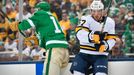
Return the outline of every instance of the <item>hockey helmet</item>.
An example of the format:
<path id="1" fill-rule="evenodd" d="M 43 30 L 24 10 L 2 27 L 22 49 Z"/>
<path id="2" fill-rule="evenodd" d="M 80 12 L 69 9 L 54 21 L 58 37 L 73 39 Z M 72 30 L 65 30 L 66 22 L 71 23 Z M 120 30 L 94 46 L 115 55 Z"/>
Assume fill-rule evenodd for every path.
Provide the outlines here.
<path id="1" fill-rule="evenodd" d="M 44 1 L 39 3 L 34 7 L 37 8 L 38 8 L 45 11 L 50 11 L 50 4 L 47 2 Z"/>
<path id="2" fill-rule="evenodd" d="M 90 8 L 92 10 L 99 10 L 104 9 L 104 7 L 103 3 L 99 0 L 95 0 L 91 3 Z"/>

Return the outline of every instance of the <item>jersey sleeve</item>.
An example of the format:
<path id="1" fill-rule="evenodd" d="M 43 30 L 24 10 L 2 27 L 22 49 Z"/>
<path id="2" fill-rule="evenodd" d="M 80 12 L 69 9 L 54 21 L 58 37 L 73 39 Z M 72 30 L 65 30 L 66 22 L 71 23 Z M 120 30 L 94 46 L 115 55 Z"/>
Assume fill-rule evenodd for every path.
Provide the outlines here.
<path id="1" fill-rule="evenodd" d="M 89 40 L 88 35 L 90 33 L 85 30 L 79 30 L 81 31 L 77 32 L 76 37 L 77 35 L 78 41 L 79 39 L 81 44 L 81 42 L 85 43 L 89 43 L 89 42 L 88 38 Z"/>
<path id="2" fill-rule="evenodd" d="M 107 42 L 109 46 L 109 49 L 110 51 L 115 44 L 116 42 L 115 38 L 116 40 L 117 36 L 115 34 L 115 21 L 110 18 L 108 18 L 110 29 L 108 32 L 107 38 Z"/>
<path id="3" fill-rule="evenodd" d="M 87 17 L 83 16 L 82 15 L 80 22 L 81 23 L 77 26 L 82 26 L 88 28 L 89 28 L 89 20 L 87 20 Z"/>
<path id="4" fill-rule="evenodd" d="M 91 43 L 89 41 L 89 37 L 88 36 L 90 32 L 89 27 L 89 22 L 87 21 L 87 17 L 83 16 L 82 15 L 80 23 L 76 29 L 76 35 L 78 39 L 79 41 L 80 39 L 80 43 Z M 84 38 L 84 39 L 83 40 L 83 38 Z"/>
<path id="5" fill-rule="evenodd" d="M 38 20 L 37 18 L 39 17 L 36 16 L 36 12 L 34 15 L 27 19 L 22 21 L 19 25 L 19 29 L 22 30 L 26 30 L 32 27 L 33 28 L 35 28 L 35 26 Z"/>
<path id="6" fill-rule="evenodd" d="M 19 25 L 19 27 L 18 25 L 19 30 L 26 30 L 30 28 L 31 28 L 31 26 L 27 20 L 23 20 Z"/>
<path id="7" fill-rule="evenodd" d="M 36 15 L 33 15 L 33 16 L 25 20 L 23 20 L 20 24 L 19 22 L 18 28 L 20 33 L 25 37 L 29 37 L 29 34 L 28 36 L 26 32 L 31 28 L 35 29 L 35 24 L 37 21 Z"/>
<path id="8" fill-rule="evenodd" d="M 113 19 L 109 18 L 108 17 L 109 23 L 109 28 L 110 28 L 108 32 L 108 34 L 115 34 L 115 21 Z"/>

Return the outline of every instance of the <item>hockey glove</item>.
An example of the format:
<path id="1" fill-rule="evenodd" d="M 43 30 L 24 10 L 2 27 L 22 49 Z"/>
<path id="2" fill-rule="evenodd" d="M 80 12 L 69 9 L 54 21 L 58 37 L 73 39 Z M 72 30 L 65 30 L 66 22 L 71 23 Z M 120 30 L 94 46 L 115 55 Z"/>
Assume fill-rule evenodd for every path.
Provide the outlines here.
<path id="1" fill-rule="evenodd" d="M 102 32 L 100 35 L 100 41 L 101 41 L 105 40 L 108 33 L 106 32 Z"/>
<path id="2" fill-rule="evenodd" d="M 89 42 L 92 42 L 98 44 L 100 43 L 100 33 L 101 35 L 100 31 L 94 31 L 96 32 L 92 31 L 93 32 L 89 33 Z"/>
<path id="3" fill-rule="evenodd" d="M 109 48 L 109 46 L 107 42 L 105 41 L 103 41 L 99 44 L 95 44 L 95 46 L 96 50 L 100 52 L 101 53 L 108 50 Z"/>
<path id="4" fill-rule="evenodd" d="M 100 44 L 100 41 L 102 41 L 106 39 L 107 33 L 108 32 L 104 32 L 96 31 L 95 32 L 91 31 L 93 32 L 89 33 L 89 42 L 92 42 L 96 44 Z"/>

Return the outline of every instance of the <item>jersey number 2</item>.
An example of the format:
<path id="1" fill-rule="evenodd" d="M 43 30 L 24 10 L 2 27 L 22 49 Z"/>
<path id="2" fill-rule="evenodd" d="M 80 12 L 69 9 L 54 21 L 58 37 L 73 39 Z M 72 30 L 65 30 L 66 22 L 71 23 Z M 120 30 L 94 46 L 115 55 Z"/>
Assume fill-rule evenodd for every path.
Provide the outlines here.
<path id="1" fill-rule="evenodd" d="M 57 23 L 54 17 L 52 15 L 50 18 L 53 22 L 55 29 L 55 33 L 61 33 L 61 31 L 58 27 Z"/>

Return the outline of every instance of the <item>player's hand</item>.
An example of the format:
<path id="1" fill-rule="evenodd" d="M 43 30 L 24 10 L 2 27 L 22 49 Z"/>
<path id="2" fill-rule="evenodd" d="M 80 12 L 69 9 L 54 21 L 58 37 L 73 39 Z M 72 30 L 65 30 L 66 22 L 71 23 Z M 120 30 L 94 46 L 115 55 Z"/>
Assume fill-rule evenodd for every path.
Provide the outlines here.
<path id="1" fill-rule="evenodd" d="M 94 31 L 96 32 L 92 31 L 89 35 L 89 41 L 97 44 L 100 44 L 100 36 L 101 32 L 99 31 Z"/>
<path id="2" fill-rule="evenodd" d="M 95 46 L 96 50 L 97 50 L 101 53 L 108 50 L 109 48 L 109 46 L 107 42 L 105 41 L 103 41 L 99 44 L 95 44 Z"/>
<path id="3" fill-rule="evenodd" d="M 93 30 L 89 35 L 89 41 L 95 43 L 96 44 L 100 44 L 101 42 L 99 41 L 102 41 L 106 38 L 107 34 L 107 32 L 103 32 L 97 31 L 93 32 Z"/>

